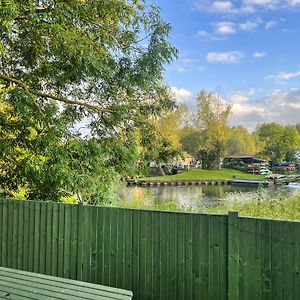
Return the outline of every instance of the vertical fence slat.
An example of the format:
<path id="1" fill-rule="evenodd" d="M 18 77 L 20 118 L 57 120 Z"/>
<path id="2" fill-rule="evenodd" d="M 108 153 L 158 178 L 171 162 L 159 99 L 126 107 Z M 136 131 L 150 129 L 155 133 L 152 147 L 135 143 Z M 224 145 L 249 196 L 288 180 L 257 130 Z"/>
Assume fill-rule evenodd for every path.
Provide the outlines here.
<path id="1" fill-rule="evenodd" d="M 17 258 L 17 269 L 23 270 L 23 253 L 24 235 L 24 202 L 26 201 L 20 201 L 19 205 L 18 218 L 18 232 L 17 237 L 18 241 Z"/>
<path id="2" fill-rule="evenodd" d="M 169 290 L 170 290 L 168 277 L 169 269 L 169 249 L 168 245 L 169 241 L 169 215 L 170 214 L 161 212 L 160 215 L 160 249 L 160 257 L 161 257 L 159 265 L 160 271 L 160 277 L 161 279 L 159 285 L 160 283 L 160 299 L 170 299 L 169 296 Z"/>
<path id="3" fill-rule="evenodd" d="M 108 260 L 109 266 L 108 264 L 109 270 L 109 285 L 113 287 L 117 286 L 116 285 L 116 271 L 117 273 L 116 266 L 116 262 L 117 242 L 117 219 L 118 217 L 116 208 L 110 208 L 110 234 L 109 232 L 110 238 L 109 261 Z"/>
<path id="4" fill-rule="evenodd" d="M 46 230 L 47 220 L 47 203 L 46 203 L 42 205 L 41 204 L 40 225 L 40 244 L 39 267 L 39 272 L 45 274 L 46 272 L 46 242 L 47 234 Z"/>
<path id="5" fill-rule="evenodd" d="M 152 223 L 153 227 L 152 234 L 153 243 L 152 262 L 152 294 L 153 299 L 157 299 L 160 300 L 160 281 L 163 279 L 161 278 L 160 265 L 161 257 L 160 248 L 162 236 L 160 234 L 160 212 L 156 212 L 152 214 Z M 126 217 L 125 220 L 126 222 Z"/>
<path id="6" fill-rule="evenodd" d="M 193 219 L 191 214 L 186 214 L 185 217 L 185 224 L 183 224 L 185 229 L 185 244 L 184 242 L 185 248 L 185 260 L 183 260 L 183 264 L 184 264 L 182 267 L 184 271 L 185 277 L 184 295 L 183 299 L 189 300 L 193 300 L 192 292 L 193 288 L 193 255 L 193 249 L 192 245 L 193 241 Z M 180 239 L 179 242 L 180 244 Z"/>
<path id="7" fill-rule="evenodd" d="M 35 209 L 34 226 L 34 255 L 33 259 L 34 263 L 34 272 L 39 272 L 39 267 L 40 249 L 40 217 L 41 203 L 39 202 L 35 202 L 34 205 Z"/>
<path id="8" fill-rule="evenodd" d="M 53 236 L 52 232 L 53 214 L 53 207 L 52 203 L 48 203 L 46 207 L 46 214 L 47 218 L 46 223 L 46 262 L 45 271 L 47 275 L 51 275 L 53 254 L 52 251 L 53 251 L 52 246 L 52 240 Z"/>
<path id="9" fill-rule="evenodd" d="M 201 277 L 200 253 L 200 236 L 201 216 L 199 215 L 193 214 L 192 217 L 192 227 L 193 225 L 192 234 L 192 269 L 193 275 L 192 280 L 192 299 L 200 299 Z"/>
<path id="10" fill-rule="evenodd" d="M 220 257 L 219 248 L 219 226 L 220 226 L 218 217 L 214 217 L 216 218 L 209 218 L 209 242 L 210 246 L 209 251 L 209 283 L 210 299 L 219 299 L 220 297 L 220 284 L 219 255 Z"/>
<path id="11" fill-rule="evenodd" d="M 24 219 L 23 230 L 24 234 L 23 239 L 23 264 L 22 269 L 26 271 L 30 270 L 29 269 L 29 245 L 29 238 L 30 220 L 29 222 L 30 214 L 30 204 L 28 201 L 24 201 Z"/>
<path id="12" fill-rule="evenodd" d="M 282 261 L 283 249 L 281 233 L 281 226 L 280 222 L 272 221 L 272 276 L 272 300 L 281 300 L 282 298 L 282 289 L 283 291 L 282 282 Z"/>
<path id="13" fill-rule="evenodd" d="M 28 249 L 28 271 L 34 272 L 34 242 L 35 234 L 34 236 L 35 230 L 35 203 L 32 201 L 30 201 L 29 206 L 29 230 Z"/>
<path id="14" fill-rule="evenodd" d="M 220 287 L 219 291 L 220 295 L 220 299 L 228 300 L 228 273 L 229 275 L 228 268 L 228 217 L 226 216 L 219 216 L 219 248 L 220 256 L 219 254 L 220 282 Z"/>
<path id="15" fill-rule="evenodd" d="M 187 227 L 186 229 L 185 219 L 185 215 L 183 214 L 179 214 L 175 216 L 177 217 L 176 223 L 177 227 L 176 228 L 177 234 L 174 247 L 178 248 L 177 249 L 177 257 L 175 257 L 175 262 L 177 274 L 174 275 L 177 277 L 176 292 L 177 299 L 181 299 L 181 300 L 185 298 L 185 286 L 186 282 L 185 282 L 187 274 L 186 273 L 185 266 L 186 255 L 185 250 L 187 241 L 186 240 L 186 233 L 185 231 L 189 229 Z"/>
<path id="16" fill-rule="evenodd" d="M 146 211 L 141 211 L 140 216 L 140 242 L 139 247 L 140 245 L 139 252 L 139 259 L 138 264 L 139 264 L 140 284 L 140 299 L 145 299 L 146 295 L 146 280 L 147 268 L 146 263 L 147 265 L 146 257 L 147 259 L 146 252 L 147 247 L 146 246 L 147 242 L 146 229 L 146 219 L 147 215 Z"/>
<path id="17" fill-rule="evenodd" d="M 8 205 L 8 201 L 4 201 L 3 203 L 2 210 L 2 242 L 1 240 L 2 248 L 1 254 L 2 260 L 2 265 L 3 267 L 7 267 L 7 228 L 7 221 Z"/>
<path id="18" fill-rule="evenodd" d="M 168 213 L 169 215 L 170 224 L 169 229 L 169 242 L 168 246 L 169 250 L 169 261 L 170 259 L 169 268 L 169 272 L 168 276 L 170 283 L 169 289 L 170 295 L 169 293 L 170 299 L 178 299 L 177 294 L 177 287 L 178 281 L 177 283 L 178 268 L 177 263 L 178 251 L 177 240 L 177 236 L 178 226 L 177 228 L 178 220 L 178 215 L 176 214 Z"/>
<path id="19" fill-rule="evenodd" d="M 16 201 L 15 201 L 11 204 L 13 204 L 13 219 L 12 238 L 12 262 L 11 267 L 15 269 L 17 269 L 18 261 L 18 238 L 19 220 L 19 203 Z"/>
<path id="20" fill-rule="evenodd" d="M 51 275 L 54 276 L 58 276 L 58 241 L 59 235 L 58 237 L 59 221 L 59 205 L 58 203 L 54 203 L 53 206 L 53 212 L 52 235 L 52 263 L 51 270 L 52 268 Z"/>
<path id="21" fill-rule="evenodd" d="M 12 269 L 13 248 L 12 250 L 13 244 L 13 231 L 14 227 L 13 218 L 13 211 L 14 213 L 13 205 L 14 201 L 10 200 L 8 202 L 8 218 L 7 223 L 8 221 L 7 233 L 8 231 L 7 238 L 7 265 L 10 269 L 11 267 Z"/>
<path id="22" fill-rule="evenodd" d="M 59 277 L 63 277 L 64 275 L 64 239 L 65 215 L 65 205 L 63 204 L 61 205 L 59 205 L 58 222 L 58 256 L 57 263 L 58 261 L 57 272 L 57 276 Z"/>
<path id="23" fill-rule="evenodd" d="M 294 229 L 293 232 L 294 255 L 294 259 L 293 276 L 293 299 L 300 299 L 300 238 L 299 240 L 300 234 L 300 223 L 296 223 L 298 224 L 293 224 Z"/>
<path id="24" fill-rule="evenodd" d="M 78 230 L 77 255 L 77 280 L 82 280 L 82 269 L 83 251 L 83 233 L 84 221 L 83 208 L 83 204 L 81 203 L 77 205 L 78 213 Z"/>
<path id="25" fill-rule="evenodd" d="M 283 289 L 282 294 L 282 298 L 285 300 L 292 300 L 293 298 L 293 272 L 294 258 L 293 235 L 293 227 L 291 222 L 281 222 L 282 232 L 282 238 L 284 246 L 283 250 L 282 263 L 283 268 L 282 270 L 283 274 L 282 281 L 282 285 Z M 285 255 L 285 253 L 289 253 L 289 255 Z M 300 235 L 299 238 L 300 240 Z"/>
<path id="26" fill-rule="evenodd" d="M 96 227 L 97 221 L 97 209 L 93 207 L 92 206 L 91 213 L 91 225 L 90 223 L 91 229 L 91 281 L 92 283 L 96 283 L 97 281 L 97 225 Z"/>
<path id="27" fill-rule="evenodd" d="M 271 267 L 272 251 L 271 244 L 272 246 L 271 225 L 271 221 L 269 220 L 262 220 L 261 223 L 261 277 L 261 298 L 265 300 L 272 300 Z"/>
<path id="28" fill-rule="evenodd" d="M 133 266 L 132 275 L 133 273 L 132 282 L 132 288 L 135 292 L 135 295 L 136 299 L 141 299 L 140 294 L 140 264 L 139 266 L 140 250 L 140 211 L 133 211 L 133 215 L 132 236 L 133 241 L 132 254 L 132 262 Z"/>
<path id="29" fill-rule="evenodd" d="M 76 263 L 78 259 L 77 249 L 78 237 L 78 226 L 80 226 L 78 218 L 78 206 L 74 205 L 71 205 L 71 225 L 70 231 L 71 229 L 70 246 L 70 278 L 73 279 L 77 279 L 77 263 Z"/>
<path id="30" fill-rule="evenodd" d="M 103 208 L 103 269 L 102 276 L 103 280 L 102 280 L 104 285 L 109 285 L 109 272 L 110 252 L 110 212 L 111 212 L 110 208 Z"/>
<path id="31" fill-rule="evenodd" d="M 208 215 L 204 215 L 202 216 L 201 217 L 201 221 L 199 237 L 200 241 L 200 249 L 199 247 L 200 257 L 201 282 L 200 291 L 200 299 L 210 299 L 209 296 L 209 217 Z"/>
<path id="32" fill-rule="evenodd" d="M 253 297 L 258 300 L 261 299 L 261 259 L 260 255 L 261 241 L 261 229 L 260 224 L 257 219 L 250 219 L 251 238 L 252 242 L 250 246 L 251 251 L 250 268 L 249 272 L 252 279 L 249 284 L 249 290 L 250 288 L 249 296 L 251 292 L 251 297 Z"/>
<path id="33" fill-rule="evenodd" d="M 0 199 L 0 265 L 1 267 L 3 263 L 2 258 L 2 243 L 3 237 L 2 239 L 3 229 L 3 201 L 4 200 Z"/>
<path id="34" fill-rule="evenodd" d="M 133 273 L 132 268 L 133 270 L 132 255 L 132 246 L 133 242 L 132 233 L 132 210 L 124 210 L 124 235 L 125 255 L 125 266 L 123 275 L 124 279 L 124 288 L 127 289 L 132 290 L 132 281 Z"/>
<path id="35" fill-rule="evenodd" d="M 254 280 L 253 274 L 251 274 L 253 266 L 251 265 L 252 261 L 251 259 L 252 257 L 251 252 L 252 254 L 252 232 L 251 223 L 250 219 L 246 218 L 239 218 L 240 238 L 240 278 L 239 276 L 240 286 L 239 291 L 240 295 L 240 299 L 250 299 L 251 291 L 251 281 Z"/>
<path id="36" fill-rule="evenodd" d="M 100 284 L 104 284 L 104 276 L 103 278 L 104 270 L 104 244 L 105 246 L 104 239 L 104 211 L 101 207 L 97 207 L 98 222 L 94 225 L 97 226 L 97 268 L 98 272 L 97 273 L 97 283 Z"/>
<path id="37" fill-rule="evenodd" d="M 67 204 L 66 206 L 65 204 L 65 210 L 64 229 L 64 242 L 63 240 L 64 246 L 64 251 L 63 253 L 64 257 L 63 262 L 64 260 L 63 271 L 63 277 L 66 278 L 70 278 L 70 266 L 71 262 L 70 260 L 71 252 L 70 254 L 71 238 L 71 205 Z"/>
<path id="38" fill-rule="evenodd" d="M 145 294 L 146 298 L 150 296 L 147 295 L 152 295 L 152 285 L 151 284 L 153 279 L 152 276 L 152 250 L 153 246 L 152 233 L 152 222 L 151 224 L 152 218 L 152 212 L 146 210 L 145 215 L 144 223 L 145 229 Z M 150 297 L 154 300 L 153 296 Z"/>
<path id="39" fill-rule="evenodd" d="M 116 263 L 117 261 L 116 268 L 117 272 L 116 281 L 116 287 L 121 288 L 123 288 L 124 285 L 123 278 L 125 264 L 124 261 L 124 246 L 125 248 L 124 239 L 124 210 L 117 210 L 117 244 Z"/>
<path id="40" fill-rule="evenodd" d="M 83 227 L 83 250 L 82 271 L 83 281 L 90 282 L 91 280 L 91 264 L 90 266 L 91 260 L 91 228 L 90 224 L 91 220 L 90 213 L 91 211 L 89 206 L 83 206 L 83 214 L 84 218 Z"/>
<path id="41" fill-rule="evenodd" d="M 228 217 L 228 299 L 230 300 L 239 299 L 239 224 L 238 213 L 234 212 L 229 212 Z"/>

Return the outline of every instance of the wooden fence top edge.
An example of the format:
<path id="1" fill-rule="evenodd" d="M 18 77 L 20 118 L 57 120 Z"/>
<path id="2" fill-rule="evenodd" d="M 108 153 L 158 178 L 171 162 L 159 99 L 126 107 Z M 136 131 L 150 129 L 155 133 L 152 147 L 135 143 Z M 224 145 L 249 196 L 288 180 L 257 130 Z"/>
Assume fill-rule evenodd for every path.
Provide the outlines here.
<path id="1" fill-rule="evenodd" d="M 93 208 L 93 207 L 109 209 L 116 209 L 128 211 L 136 211 L 154 213 L 170 214 L 193 215 L 209 216 L 224 217 L 228 217 L 232 213 L 238 213 L 238 218 L 243 219 L 247 219 L 258 220 L 278 222 L 285 223 L 295 223 L 300 224 L 300 220 L 277 219 L 267 218 L 260 218 L 258 217 L 241 215 L 237 212 L 233 211 L 229 211 L 228 214 L 208 213 L 203 213 L 183 211 L 178 211 L 162 210 L 154 209 L 138 208 L 122 207 L 106 205 L 92 205 L 85 203 L 77 203 L 75 204 L 59 202 L 42 201 L 34 200 L 29 200 L 9 198 L 0 198 L 0 202 L 6 202 L 11 203 L 15 202 L 36 203 L 40 203 L 38 204 L 44 203 L 50 205 L 61 205 L 69 207 L 79 207 L 77 206 L 86 207 Z"/>

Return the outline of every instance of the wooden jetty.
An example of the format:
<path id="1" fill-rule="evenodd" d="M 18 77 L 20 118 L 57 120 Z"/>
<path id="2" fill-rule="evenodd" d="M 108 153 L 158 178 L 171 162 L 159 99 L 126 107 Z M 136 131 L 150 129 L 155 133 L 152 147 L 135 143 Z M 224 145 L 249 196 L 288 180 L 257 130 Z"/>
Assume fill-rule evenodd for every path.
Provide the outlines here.
<path id="1" fill-rule="evenodd" d="M 289 176 L 277 178 L 274 178 L 273 181 L 274 185 L 288 185 L 289 183 L 296 182 L 300 182 L 300 174 L 299 176 L 297 175 L 295 176 L 291 175 Z"/>
<path id="2" fill-rule="evenodd" d="M 153 181 L 149 180 L 128 180 L 127 183 L 128 186 L 150 187 L 169 186 L 193 186 L 214 185 L 229 185 L 231 184 L 231 180 L 173 180 L 157 180 Z"/>
<path id="3" fill-rule="evenodd" d="M 127 186 L 149 187 L 172 186 L 222 186 L 226 185 L 241 186 L 250 187 L 248 186 L 256 187 L 260 186 L 264 187 L 268 187 L 274 185 L 287 185 L 292 182 L 300 182 L 300 176 L 288 176 L 281 178 L 276 178 L 272 180 L 245 180 L 241 179 L 223 180 L 140 180 L 127 180 Z"/>
<path id="4" fill-rule="evenodd" d="M 267 187 L 271 185 L 272 185 L 272 183 L 271 181 L 263 180 L 265 181 L 259 180 L 240 180 L 234 179 L 231 181 L 231 185 L 236 186 L 244 186 L 259 187 L 257 186 Z"/>

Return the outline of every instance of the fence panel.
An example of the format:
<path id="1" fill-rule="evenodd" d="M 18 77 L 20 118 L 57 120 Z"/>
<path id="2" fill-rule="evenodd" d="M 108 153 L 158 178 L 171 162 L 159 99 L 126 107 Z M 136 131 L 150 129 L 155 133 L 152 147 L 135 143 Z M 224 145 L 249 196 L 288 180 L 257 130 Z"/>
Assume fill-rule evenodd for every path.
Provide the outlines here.
<path id="1" fill-rule="evenodd" d="M 300 222 L 287 222 L 239 217 L 237 213 L 231 213 L 227 216 L 139 210 L 107 207 L 9 200 L 0 199 L 0 265 L 30 271 L 133 290 L 134 298 L 139 300 L 158 299 L 186 300 L 201 299 L 262 299 L 300 299 Z"/>

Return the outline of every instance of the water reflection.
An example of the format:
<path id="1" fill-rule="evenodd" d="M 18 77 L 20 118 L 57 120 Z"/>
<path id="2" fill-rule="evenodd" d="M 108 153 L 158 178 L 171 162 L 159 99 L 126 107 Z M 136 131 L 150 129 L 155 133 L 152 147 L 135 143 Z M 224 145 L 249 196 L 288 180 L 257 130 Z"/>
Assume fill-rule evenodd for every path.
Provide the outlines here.
<path id="1" fill-rule="evenodd" d="M 118 192 L 122 202 L 126 202 L 138 207 L 140 204 L 148 206 L 155 205 L 159 206 L 170 201 L 182 208 L 189 208 L 198 210 L 207 207 L 229 201 L 245 201 L 248 199 L 267 199 L 276 198 L 281 199 L 286 197 L 292 193 L 300 190 L 300 183 L 293 183 L 288 186 L 259 189 L 251 187 L 216 186 L 198 186 L 164 187 L 121 187 Z"/>

